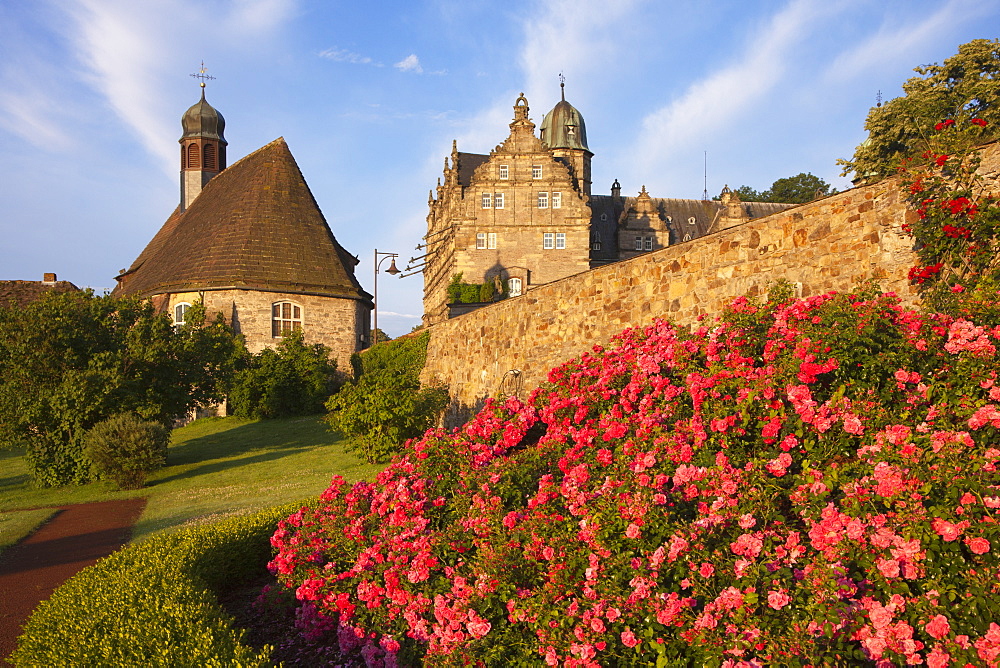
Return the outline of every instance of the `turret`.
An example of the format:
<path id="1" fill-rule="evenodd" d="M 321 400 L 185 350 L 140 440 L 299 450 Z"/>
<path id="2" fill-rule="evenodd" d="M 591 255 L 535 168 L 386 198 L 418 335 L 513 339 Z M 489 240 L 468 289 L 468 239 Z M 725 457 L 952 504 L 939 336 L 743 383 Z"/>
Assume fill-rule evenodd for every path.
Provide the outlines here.
<path id="1" fill-rule="evenodd" d="M 578 190 L 585 195 L 591 195 L 591 161 L 593 154 L 587 145 L 586 128 L 582 114 L 565 100 L 565 82 L 561 81 L 561 99 L 544 118 L 540 130 L 541 140 L 553 151 L 553 155 L 568 166 L 576 181 Z"/>
<path id="2" fill-rule="evenodd" d="M 182 211 L 187 209 L 210 179 L 226 168 L 226 148 L 228 144 L 224 136 L 225 122 L 224 117 L 205 100 L 205 85 L 202 81 L 201 100 L 187 110 L 181 119 L 183 134 L 179 141 L 181 148 L 180 206 Z"/>

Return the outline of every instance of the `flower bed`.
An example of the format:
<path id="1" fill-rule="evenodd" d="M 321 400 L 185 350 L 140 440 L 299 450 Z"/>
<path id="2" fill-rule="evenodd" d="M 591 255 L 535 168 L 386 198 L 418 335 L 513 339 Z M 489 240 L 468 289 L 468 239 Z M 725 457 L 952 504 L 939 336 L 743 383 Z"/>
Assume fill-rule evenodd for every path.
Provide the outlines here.
<path id="1" fill-rule="evenodd" d="M 303 508 L 279 524 L 271 568 L 301 601 L 300 622 L 311 641 L 328 643 L 369 666 L 430 665 L 777 665 L 999 665 L 1000 589 L 997 555 L 1000 545 L 1000 386 L 996 385 L 998 327 L 903 309 L 894 296 L 866 293 L 791 300 L 774 292 L 766 306 L 740 298 L 718 322 L 688 335 L 665 321 L 623 332 L 614 343 L 555 369 L 527 401 L 490 402 L 468 425 L 452 433 L 436 430 L 415 441 L 372 483 L 333 482 L 316 508 Z"/>

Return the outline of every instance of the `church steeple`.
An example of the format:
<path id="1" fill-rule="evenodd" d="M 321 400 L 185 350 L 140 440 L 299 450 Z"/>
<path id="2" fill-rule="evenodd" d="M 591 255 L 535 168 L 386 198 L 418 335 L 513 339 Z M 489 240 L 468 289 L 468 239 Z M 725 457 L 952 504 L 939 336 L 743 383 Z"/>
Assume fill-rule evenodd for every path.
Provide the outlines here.
<path id="1" fill-rule="evenodd" d="M 206 101 L 205 92 L 205 80 L 215 78 L 206 74 L 203 63 L 200 72 L 191 76 L 201 79 L 201 99 L 187 110 L 181 119 L 183 134 L 179 141 L 181 148 L 180 208 L 183 212 L 201 192 L 206 183 L 226 167 L 226 147 L 228 143 L 224 137 L 225 121 L 223 116 Z"/>

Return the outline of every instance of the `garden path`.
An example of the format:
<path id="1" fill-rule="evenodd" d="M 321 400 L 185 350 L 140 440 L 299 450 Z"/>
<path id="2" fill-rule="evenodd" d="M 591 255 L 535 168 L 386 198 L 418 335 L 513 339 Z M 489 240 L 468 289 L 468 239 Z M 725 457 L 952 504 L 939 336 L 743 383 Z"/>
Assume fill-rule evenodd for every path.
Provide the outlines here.
<path id="1" fill-rule="evenodd" d="M 6 550 L 0 560 L 0 666 L 11 665 L 6 659 L 16 647 L 16 641 L 23 625 L 39 602 L 48 598 L 56 588 L 75 573 L 117 550 L 129 540 L 133 526 L 140 516 L 146 504 L 146 498 L 129 499 L 63 506 L 56 515 L 26 539 Z"/>

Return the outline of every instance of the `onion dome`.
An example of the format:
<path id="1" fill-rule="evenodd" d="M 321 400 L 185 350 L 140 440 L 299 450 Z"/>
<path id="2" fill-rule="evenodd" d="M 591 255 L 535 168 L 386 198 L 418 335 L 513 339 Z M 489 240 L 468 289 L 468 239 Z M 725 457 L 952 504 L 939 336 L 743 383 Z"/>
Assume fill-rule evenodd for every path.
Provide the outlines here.
<path id="1" fill-rule="evenodd" d="M 581 149 L 590 152 L 587 144 L 585 123 L 581 113 L 566 100 L 563 92 L 563 97 L 544 118 L 540 129 L 541 139 L 551 149 L 563 148 L 568 149 Z"/>
<path id="2" fill-rule="evenodd" d="M 182 117 L 183 138 L 194 137 L 201 137 L 216 140 L 224 144 L 229 143 L 224 139 L 225 120 L 221 113 L 219 112 L 206 101 L 204 88 L 202 88 L 201 100 L 189 108 Z"/>

